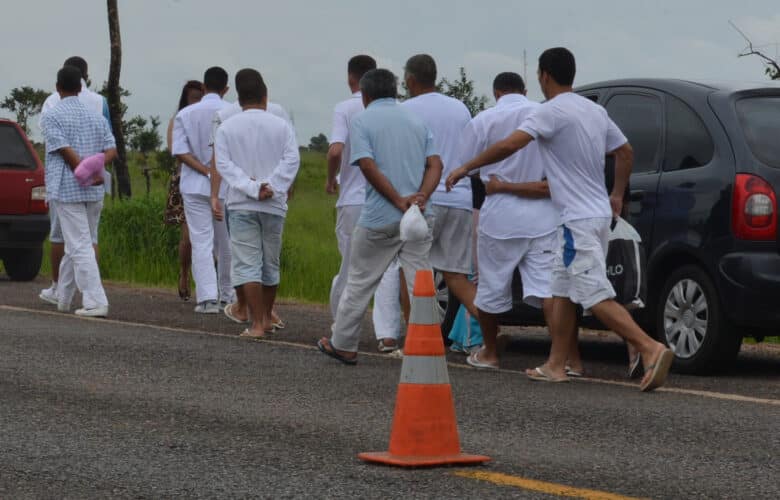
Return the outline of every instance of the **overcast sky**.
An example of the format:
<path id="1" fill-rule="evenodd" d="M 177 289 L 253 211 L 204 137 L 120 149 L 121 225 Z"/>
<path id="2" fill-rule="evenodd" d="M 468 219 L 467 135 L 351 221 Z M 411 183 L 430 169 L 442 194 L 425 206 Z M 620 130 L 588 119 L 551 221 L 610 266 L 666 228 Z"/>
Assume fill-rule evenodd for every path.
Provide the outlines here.
<path id="1" fill-rule="evenodd" d="M 516 0 L 355 1 L 157 0 L 119 0 L 123 48 L 122 85 L 133 93 L 127 100 L 130 114 L 160 115 L 165 123 L 175 110 L 182 83 L 188 79 L 201 79 L 205 68 L 220 64 L 231 74 L 245 66 L 259 69 L 267 81 L 270 99 L 283 105 L 294 117 L 299 139 L 305 145 L 316 132 L 329 133 L 333 104 L 347 97 L 346 62 L 352 55 L 363 52 L 374 56 L 380 65 L 400 74 L 405 60 L 414 53 L 427 52 L 437 60 L 440 76 L 456 77 L 461 65 L 475 81 L 479 92 L 490 96 L 491 79 L 500 71 L 515 71 L 523 75 L 523 50 L 527 51 L 530 98 L 541 99 L 535 77 L 536 60 L 543 49 L 561 45 L 571 48 L 578 60 L 577 84 L 622 77 L 677 77 L 689 79 L 762 80 L 764 71 L 759 59 L 735 57 L 746 44 L 728 24 L 731 19 L 759 45 L 780 43 L 780 4 L 777 0 L 732 2 L 704 0 L 642 2 L 635 0 L 572 2 L 523 2 Z M 109 44 L 105 2 L 97 0 L 28 0 L 19 2 L 3 1 L 0 23 L 0 97 L 6 96 L 12 87 L 27 85 L 53 90 L 56 71 L 67 57 L 78 54 L 88 59 L 93 86 L 100 86 L 108 76 Z M 777 44 L 764 49 L 775 57 Z M 225 97 L 236 100 L 233 90 Z"/>

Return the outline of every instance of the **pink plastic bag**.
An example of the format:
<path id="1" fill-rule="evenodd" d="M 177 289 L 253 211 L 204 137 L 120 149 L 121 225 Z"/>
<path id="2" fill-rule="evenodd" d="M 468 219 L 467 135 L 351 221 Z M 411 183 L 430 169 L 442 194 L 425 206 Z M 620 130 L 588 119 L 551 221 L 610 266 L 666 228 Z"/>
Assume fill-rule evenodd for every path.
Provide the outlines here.
<path id="1" fill-rule="evenodd" d="M 105 170 L 105 157 L 104 153 L 97 153 L 82 160 L 74 171 L 74 174 L 79 184 L 83 186 L 91 185 L 96 180 L 102 177 Z"/>

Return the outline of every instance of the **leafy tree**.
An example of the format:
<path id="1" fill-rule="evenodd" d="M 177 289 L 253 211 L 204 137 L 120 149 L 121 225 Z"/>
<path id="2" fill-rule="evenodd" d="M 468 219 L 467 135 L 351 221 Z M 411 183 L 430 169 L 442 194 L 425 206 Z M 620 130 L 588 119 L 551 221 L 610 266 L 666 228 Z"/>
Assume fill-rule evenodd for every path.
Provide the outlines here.
<path id="1" fill-rule="evenodd" d="M 310 139 L 310 143 L 308 149 L 312 151 L 322 152 L 326 152 L 329 146 L 327 137 L 322 133 L 318 134 L 320 135 L 315 136 Z"/>
<path id="2" fill-rule="evenodd" d="M 162 143 L 159 133 L 160 120 L 159 116 L 151 116 L 148 120 L 140 116 L 135 116 L 126 122 L 125 128 L 128 144 L 132 150 L 140 153 L 143 161 L 142 170 L 146 183 L 146 194 L 149 195 L 151 188 L 150 166 L 148 162 L 149 154 L 158 151 Z"/>
<path id="3" fill-rule="evenodd" d="M 0 107 L 8 110 L 16 115 L 16 121 L 26 134 L 30 134 L 28 122 L 30 118 L 40 113 L 43 104 L 50 92 L 39 89 L 35 89 L 29 86 L 23 86 L 12 89 L 9 95 L 0 103 Z"/>
<path id="4" fill-rule="evenodd" d="M 475 96 L 474 81 L 468 78 L 464 67 L 460 67 L 459 72 L 459 79 L 450 82 L 447 78 L 443 78 L 437 85 L 437 89 L 444 94 L 462 101 L 473 117 L 474 116 L 485 109 L 488 102 L 487 96 L 483 95 Z"/>
<path id="5" fill-rule="evenodd" d="M 484 95 L 475 95 L 474 81 L 468 78 L 464 67 L 460 67 L 459 72 L 459 79 L 451 81 L 446 78 L 442 78 L 436 85 L 436 91 L 457 99 L 464 103 L 472 116 L 474 116 L 485 109 L 488 102 L 488 97 Z M 400 97 L 401 101 L 410 98 L 409 92 L 404 81 L 402 79 L 401 86 L 403 92 Z"/>

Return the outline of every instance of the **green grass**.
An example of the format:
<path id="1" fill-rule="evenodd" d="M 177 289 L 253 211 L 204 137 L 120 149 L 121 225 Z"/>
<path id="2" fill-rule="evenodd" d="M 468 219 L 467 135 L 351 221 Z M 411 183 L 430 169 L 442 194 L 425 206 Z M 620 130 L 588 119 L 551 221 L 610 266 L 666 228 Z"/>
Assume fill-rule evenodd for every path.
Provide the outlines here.
<path id="1" fill-rule="evenodd" d="M 131 181 L 133 196 L 130 200 L 106 199 L 100 226 L 100 266 L 103 279 L 140 285 L 176 288 L 178 277 L 178 252 L 179 228 L 164 225 L 163 216 L 166 201 L 168 177 L 162 170 L 153 170 L 150 194 L 146 194 L 145 180 L 140 167 L 140 158 L 135 156 L 130 158 Z M 335 238 L 335 198 L 324 193 L 326 166 L 324 154 L 306 152 L 302 154 L 300 170 L 296 181 L 294 197 L 288 202 L 289 208 L 284 231 L 281 261 L 281 281 L 279 292 L 281 298 L 314 303 L 327 303 L 332 278 L 337 271 L 340 259 Z M 50 276 L 50 260 L 45 257 L 41 273 Z M 48 256 L 48 241 L 43 255 Z"/>

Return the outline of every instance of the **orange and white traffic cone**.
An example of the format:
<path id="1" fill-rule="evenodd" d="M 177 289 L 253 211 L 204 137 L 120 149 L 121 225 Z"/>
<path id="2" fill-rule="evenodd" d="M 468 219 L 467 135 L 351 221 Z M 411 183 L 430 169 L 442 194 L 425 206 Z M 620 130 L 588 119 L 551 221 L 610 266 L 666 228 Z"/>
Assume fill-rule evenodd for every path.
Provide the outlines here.
<path id="1" fill-rule="evenodd" d="M 416 271 L 409 325 L 404 350 L 401 376 L 397 396 L 389 447 L 387 452 L 362 453 L 357 456 L 362 460 L 392 465 L 410 467 L 481 463 L 491 460 L 486 456 L 465 454 L 461 453 L 451 386 L 449 381 L 444 348 L 436 305 L 432 271 L 428 270 Z"/>

